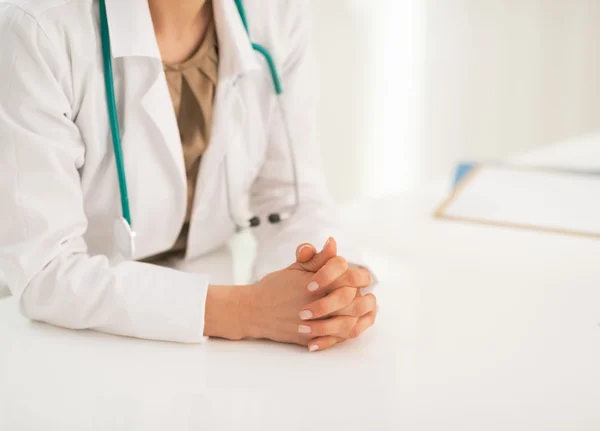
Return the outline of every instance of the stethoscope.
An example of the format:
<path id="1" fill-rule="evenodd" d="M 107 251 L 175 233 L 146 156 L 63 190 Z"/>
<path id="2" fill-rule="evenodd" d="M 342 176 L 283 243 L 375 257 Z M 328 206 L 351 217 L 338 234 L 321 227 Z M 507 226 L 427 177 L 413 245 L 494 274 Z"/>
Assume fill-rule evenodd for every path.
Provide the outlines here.
<path id="1" fill-rule="evenodd" d="M 132 222 L 129 204 L 129 198 L 124 165 L 120 131 L 116 106 L 112 64 L 111 47 L 105 1 L 100 0 L 100 23 L 102 50 L 108 113 L 115 157 L 121 203 L 122 215 L 114 221 L 114 231 L 115 239 L 118 249 L 125 258 L 132 259 L 135 253 L 135 233 L 132 227 Z M 294 189 L 294 202 L 290 211 L 268 214 L 268 221 L 273 224 L 290 219 L 296 211 L 299 201 L 299 189 L 297 173 L 297 165 L 293 149 L 291 135 L 282 102 L 283 91 L 279 74 L 272 55 L 264 46 L 250 42 L 253 49 L 262 55 L 266 62 L 273 82 L 274 90 L 287 141 L 292 164 L 292 170 Z M 229 179 L 229 170 L 227 157 L 225 157 L 224 167 L 225 171 L 227 202 L 229 216 L 235 225 L 237 231 L 259 226 L 261 221 L 258 216 L 254 216 L 247 220 L 240 221 L 233 215 Z M 249 38 L 249 30 L 243 0 L 234 0 L 240 17 Z"/>

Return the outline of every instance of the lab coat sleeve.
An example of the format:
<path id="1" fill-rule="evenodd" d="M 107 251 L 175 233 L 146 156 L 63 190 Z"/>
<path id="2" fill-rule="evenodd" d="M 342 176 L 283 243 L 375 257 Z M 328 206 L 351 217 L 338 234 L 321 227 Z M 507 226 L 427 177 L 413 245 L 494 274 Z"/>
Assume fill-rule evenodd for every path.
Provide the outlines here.
<path id="1" fill-rule="evenodd" d="M 361 248 L 340 226 L 340 219 L 329 195 L 324 174 L 325 170 L 316 138 L 316 107 L 318 96 L 318 87 L 311 41 L 310 1 L 287 1 L 290 20 L 286 24 L 288 33 L 287 50 L 279 61 L 283 88 L 282 107 L 288 124 L 297 166 L 299 185 L 299 206 L 293 218 L 276 225 L 270 224 L 266 219 L 267 214 L 289 209 L 294 201 L 294 187 L 291 159 L 282 117 L 275 106 L 269 126 L 269 139 L 266 160 L 253 186 L 250 201 L 253 213 L 262 215 L 262 225 L 253 231 L 257 240 L 257 255 L 255 265 L 255 277 L 258 279 L 270 272 L 294 263 L 296 247 L 304 242 L 312 243 L 319 250 L 330 236 L 336 239 L 338 246 L 338 254 L 346 258 L 349 263 L 369 268 Z"/>
<path id="2" fill-rule="evenodd" d="M 84 166 L 85 148 L 77 127 L 71 119 L 69 63 L 33 18 L 12 7 L 0 5 L 0 139 L 0 269 L 23 314 L 31 319 L 73 329 L 87 328 L 103 332 L 141 338 L 194 343 L 203 341 L 205 301 L 208 283 L 207 275 L 186 273 L 138 262 L 111 263 L 106 256 L 89 254 L 83 236 L 87 226 L 79 173 Z"/>

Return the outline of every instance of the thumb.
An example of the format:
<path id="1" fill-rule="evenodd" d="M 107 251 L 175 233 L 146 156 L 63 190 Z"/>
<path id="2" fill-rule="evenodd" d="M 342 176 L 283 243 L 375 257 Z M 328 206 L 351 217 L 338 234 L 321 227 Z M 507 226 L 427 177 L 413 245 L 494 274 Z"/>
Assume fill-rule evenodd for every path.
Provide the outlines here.
<path id="1" fill-rule="evenodd" d="M 335 239 L 330 237 L 325 244 L 321 252 L 316 253 L 316 251 L 313 246 L 307 247 L 304 245 L 300 247 L 297 252 L 297 264 L 306 271 L 313 272 L 317 272 L 329 260 L 337 255 L 337 245 Z"/>
<path id="2" fill-rule="evenodd" d="M 296 250 L 296 263 L 300 264 L 309 262 L 317 253 L 317 251 L 313 245 L 309 243 L 302 243 Z"/>

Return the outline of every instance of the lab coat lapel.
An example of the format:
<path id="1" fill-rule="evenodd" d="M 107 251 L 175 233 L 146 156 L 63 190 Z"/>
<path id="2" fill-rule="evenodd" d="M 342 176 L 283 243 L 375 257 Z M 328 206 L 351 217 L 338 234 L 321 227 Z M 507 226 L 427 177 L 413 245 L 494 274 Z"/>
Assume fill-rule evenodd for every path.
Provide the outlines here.
<path id="1" fill-rule="evenodd" d="M 132 56 L 139 57 L 151 57 L 160 60 L 160 52 L 156 40 L 150 12 L 147 0 L 105 0 L 111 42 L 112 58 L 130 57 Z"/>
<path id="2" fill-rule="evenodd" d="M 161 58 L 155 35 L 150 12 L 147 0 L 105 0 L 111 40 L 113 58 L 128 57 L 132 56 L 141 57 Z M 259 69 L 260 65 L 257 59 L 233 0 L 213 0 L 213 11 L 219 47 L 219 80 L 232 79 L 251 71 Z"/>
<path id="3" fill-rule="evenodd" d="M 214 119 L 211 143 L 203 158 L 202 168 L 198 182 L 202 184 L 206 184 L 206 178 L 210 178 L 223 159 L 231 142 L 235 139 L 243 124 L 245 108 L 234 84 L 245 75 L 261 68 L 233 0 L 213 0 L 213 10 L 219 47 L 219 68 Z M 113 57 L 150 57 L 155 68 L 152 84 L 142 96 L 142 107 L 156 126 L 164 143 L 170 150 L 170 157 L 176 168 L 181 186 L 185 188 L 185 170 L 177 123 L 173 112 L 168 89 L 161 64 L 160 54 L 155 35 L 147 0 L 106 0 L 106 5 L 110 31 Z"/>
<path id="4" fill-rule="evenodd" d="M 176 171 L 179 190 L 186 190 L 186 176 L 180 135 L 178 125 L 161 62 L 152 61 L 154 69 L 153 83 L 146 93 L 142 97 L 141 103 L 142 109 L 146 112 L 150 119 L 149 124 L 155 127 L 157 132 L 157 139 L 156 144 L 158 148 L 165 147 L 169 150 L 165 155 L 167 159 L 172 163 Z"/>
<path id="5" fill-rule="evenodd" d="M 112 57 L 116 59 L 120 58 L 125 62 L 124 73 L 124 80 L 128 94 L 136 93 L 141 95 L 137 100 L 131 99 L 125 108 L 127 110 L 134 108 L 132 104 L 139 103 L 141 108 L 149 117 L 149 127 L 155 127 L 156 132 L 151 135 L 157 139 L 150 143 L 160 152 L 161 148 L 166 148 L 164 160 L 168 161 L 172 164 L 177 190 L 182 190 L 182 197 L 185 193 L 186 184 L 182 150 L 178 127 L 162 65 L 162 62 L 147 0 L 106 0 L 106 6 L 111 42 Z M 139 91 L 133 91 L 131 87 L 139 87 Z M 149 79 L 141 77 L 149 73 Z M 149 65 L 147 70 L 143 65 Z"/>
<path id="6" fill-rule="evenodd" d="M 186 190 L 185 169 L 178 127 L 164 74 L 160 53 L 156 39 L 147 0 L 106 0 L 113 58 L 128 57 L 137 57 L 138 65 L 132 67 L 132 59 L 125 58 L 125 85 L 143 85 L 139 92 L 141 109 L 149 116 L 149 127 L 156 126 L 156 142 L 151 143 L 160 151 L 161 147 L 169 150 L 164 160 L 170 162 L 176 175 L 176 190 L 184 195 Z M 203 196 L 217 178 L 223 180 L 216 175 L 231 144 L 240 138 L 246 119 L 246 108 L 236 86 L 237 82 L 249 73 L 261 69 L 260 64 L 250 42 L 233 0 L 213 0 L 213 10 L 219 49 L 219 66 L 217 90 L 215 100 L 211 141 L 203 157 L 197 185 L 197 195 L 194 200 L 196 204 L 202 201 Z M 144 84 L 136 81 L 135 76 L 142 65 L 142 56 L 152 67 L 149 84 Z M 191 218 L 197 218 L 196 207 Z"/>

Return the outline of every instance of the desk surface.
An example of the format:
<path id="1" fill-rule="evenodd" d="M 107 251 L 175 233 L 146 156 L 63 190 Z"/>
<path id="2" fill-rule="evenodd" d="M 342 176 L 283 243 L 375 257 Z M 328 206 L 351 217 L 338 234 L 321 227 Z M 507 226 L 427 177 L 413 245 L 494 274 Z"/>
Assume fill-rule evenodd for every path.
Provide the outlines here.
<path id="1" fill-rule="evenodd" d="M 600 430 L 600 241 L 580 238 L 432 220 L 431 213 L 443 194 L 437 186 L 410 195 L 361 203 L 352 209 L 351 225 L 366 233 L 363 240 L 378 247 L 375 269 L 383 280 L 378 289 L 380 316 L 376 326 L 362 337 L 328 351 L 311 354 L 300 348 L 264 342 L 230 342 L 212 339 L 205 345 L 182 345 L 121 338 L 87 331 L 69 331 L 22 319 L 12 298 L 0 298 L 0 429 L 117 430 L 211 429 L 352 430 L 563 430 Z M 553 149 L 556 160 L 560 160 L 560 151 Z"/>

